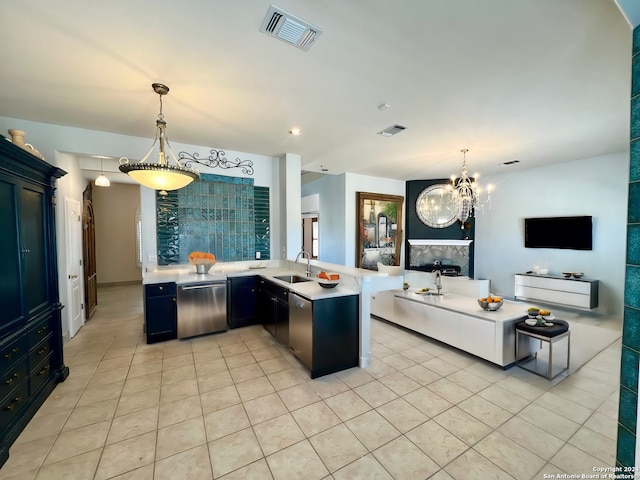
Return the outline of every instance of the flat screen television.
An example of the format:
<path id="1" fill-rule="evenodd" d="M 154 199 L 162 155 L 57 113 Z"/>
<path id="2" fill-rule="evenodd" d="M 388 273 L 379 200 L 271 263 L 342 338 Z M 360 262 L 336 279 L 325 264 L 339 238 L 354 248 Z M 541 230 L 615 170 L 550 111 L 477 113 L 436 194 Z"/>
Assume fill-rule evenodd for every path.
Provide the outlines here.
<path id="1" fill-rule="evenodd" d="M 545 248 L 562 249 L 585 250 L 592 250 L 592 216 L 573 216 L 571 217 L 557 217 L 525 218 L 524 222 L 525 232 L 525 248 Z"/>

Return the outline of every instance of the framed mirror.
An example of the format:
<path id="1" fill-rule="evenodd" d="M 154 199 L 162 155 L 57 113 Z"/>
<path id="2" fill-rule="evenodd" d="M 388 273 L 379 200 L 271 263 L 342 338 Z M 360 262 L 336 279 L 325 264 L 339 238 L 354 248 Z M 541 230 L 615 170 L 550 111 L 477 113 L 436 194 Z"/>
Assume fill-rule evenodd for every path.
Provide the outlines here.
<path id="1" fill-rule="evenodd" d="M 424 189 L 419 195 L 416 201 L 416 213 L 419 219 L 426 225 L 433 228 L 444 228 L 454 224 L 457 220 L 455 208 L 452 203 L 452 194 L 450 186 L 446 184 L 434 184 Z"/>
<path id="2" fill-rule="evenodd" d="M 356 242 L 357 246 L 356 259 L 356 267 L 377 270 L 378 262 L 387 265 L 400 265 L 400 255 L 402 239 L 402 209 L 404 198 L 399 196 L 361 192 L 356 192 L 357 220 L 358 227 Z"/>

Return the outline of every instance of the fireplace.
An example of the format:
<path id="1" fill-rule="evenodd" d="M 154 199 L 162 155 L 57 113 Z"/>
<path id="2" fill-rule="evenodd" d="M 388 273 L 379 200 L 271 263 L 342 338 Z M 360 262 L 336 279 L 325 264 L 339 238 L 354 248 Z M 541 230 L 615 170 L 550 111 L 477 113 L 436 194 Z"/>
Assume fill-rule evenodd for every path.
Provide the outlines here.
<path id="1" fill-rule="evenodd" d="M 469 276 L 470 272 L 471 244 L 471 240 L 455 240 L 434 239 L 430 240 L 408 240 L 409 246 L 409 269 L 419 269 L 430 268 L 435 265 L 440 267 L 440 269 L 447 269 L 447 266 L 454 266 L 459 267 L 459 274 L 465 276 Z M 458 270 L 456 267 L 452 270 Z"/>

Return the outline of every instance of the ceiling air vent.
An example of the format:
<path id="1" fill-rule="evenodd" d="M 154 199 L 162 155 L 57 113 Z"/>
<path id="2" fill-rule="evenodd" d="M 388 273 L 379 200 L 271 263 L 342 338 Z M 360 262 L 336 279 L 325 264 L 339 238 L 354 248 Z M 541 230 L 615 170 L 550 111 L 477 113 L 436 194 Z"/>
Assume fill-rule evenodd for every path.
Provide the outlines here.
<path id="1" fill-rule="evenodd" d="M 322 34 L 322 30 L 272 5 L 271 5 L 265 17 L 259 30 L 263 33 L 306 51 L 311 47 L 317 37 Z"/>
<path id="2" fill-rule="evenodd" d="M 405 130 L 407 127 L 400 125 L 396 124 L 389 127 L 379 132 L 378 131 L 378 135 L 385 136 L 392 136 Z"/>

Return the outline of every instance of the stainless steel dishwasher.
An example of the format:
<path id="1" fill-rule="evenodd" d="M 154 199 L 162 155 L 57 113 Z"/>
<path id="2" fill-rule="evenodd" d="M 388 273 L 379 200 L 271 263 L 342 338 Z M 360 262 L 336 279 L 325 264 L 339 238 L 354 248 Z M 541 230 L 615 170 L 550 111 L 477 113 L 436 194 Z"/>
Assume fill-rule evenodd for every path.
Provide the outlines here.
<path id="1" fill-rule="evenodd" d="M 290 293 L 289 298 L 289 346 L 292 351 L 309 369 L 313 369 L 313 318 L 312 301 L 294 293 Z"/>
<path id="2" fill-rule="evenodd" d="M 227 327 L 226 314 L 226 280 L 211 282 L 179 285 L 177 291 L 177 338 L 185 338 L 215 332 L 226 331 Z"/>

